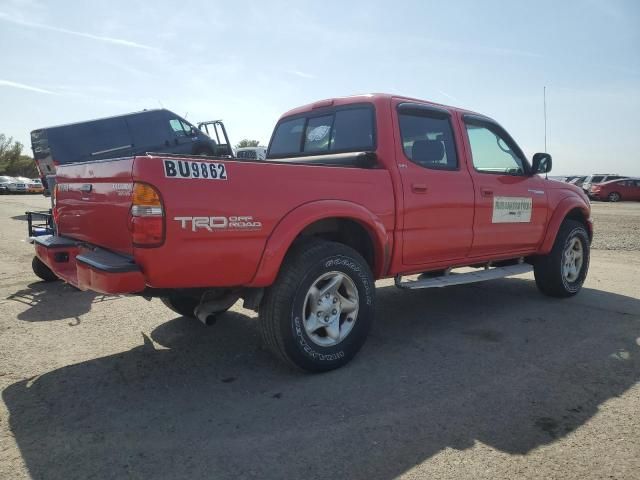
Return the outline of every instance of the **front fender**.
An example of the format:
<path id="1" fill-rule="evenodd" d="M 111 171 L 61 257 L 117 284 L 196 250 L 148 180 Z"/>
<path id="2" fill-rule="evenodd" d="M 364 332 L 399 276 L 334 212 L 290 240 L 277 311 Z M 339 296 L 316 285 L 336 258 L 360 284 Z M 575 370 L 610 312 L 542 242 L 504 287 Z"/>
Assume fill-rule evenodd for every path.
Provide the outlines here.
<path id="1" fill-rule="evenodd" d="M 562 223 L 570 212 L 575 209 L 579 209 L 583 214 L 586 219 L 590 219 L 590 207 L 580 198 L 576 196 L 570 196 L 564 198 L 558 203 L 548 224 L 546 234 L 539 250 L 539 254 L 548 254 L 552 249 L 558 232 Z"/>
<path id="2" fill-rule="evenodd" d="M 374 248 L 375 260 L 374 277 L 379 278 L 387 268 L 391 251 L 390 238 L 385 227 L 378 217 L 361 205 L 347 201 L 335 200 L 324 200 L 304 204 L 289 212 L 277 225 L 268 239 L 259 265 L 255 276 L 248 286 L 255 287 L 264 287 L 270 285 L 274 282 L 284 258 L 295 239 L 306 227 L 318 221 L 333 218 L 343 218 L 356 221 L 369 232 Z"/>

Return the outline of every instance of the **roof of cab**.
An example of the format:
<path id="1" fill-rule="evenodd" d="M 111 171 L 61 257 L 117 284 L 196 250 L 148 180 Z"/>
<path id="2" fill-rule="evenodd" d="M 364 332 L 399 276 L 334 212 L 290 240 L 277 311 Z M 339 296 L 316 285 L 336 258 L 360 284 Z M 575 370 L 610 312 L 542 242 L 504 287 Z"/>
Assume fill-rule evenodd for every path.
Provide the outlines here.
<path id="1" fill-rule="evenodd" d="M 438 103 L 426 100 L 398 95 L 383 93 L 369 93 L 350 96 L 330 98 L 307 104 L 293 109 L 286 112 L 280 117 L 281 119 L 289 116 L 307 112 L 324 107 L 346 105 L 356 103 L 375 103 L 381 100 L 387 100 L 396 99 L 439 107 L 451 111 L 456 111 L 469 114 L 484 116 L 484 115 L 468 110 Z"/>

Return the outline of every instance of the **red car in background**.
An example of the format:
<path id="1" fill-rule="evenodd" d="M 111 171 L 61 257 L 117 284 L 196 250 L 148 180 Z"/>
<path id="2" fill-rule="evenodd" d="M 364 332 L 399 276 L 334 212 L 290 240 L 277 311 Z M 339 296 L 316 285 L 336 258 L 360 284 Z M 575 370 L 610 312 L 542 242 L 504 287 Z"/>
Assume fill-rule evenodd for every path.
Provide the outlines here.
<path id="1" fill-rule="evenodd" d="M 600 200 L 607 200 L 612 202 L 616 202 L 622 200 L 640 200 L 640 179 L 627 178 L 627 179 L 607 181 L 601 184 L 593 185 L 588 195 L 592 198 Z"/>

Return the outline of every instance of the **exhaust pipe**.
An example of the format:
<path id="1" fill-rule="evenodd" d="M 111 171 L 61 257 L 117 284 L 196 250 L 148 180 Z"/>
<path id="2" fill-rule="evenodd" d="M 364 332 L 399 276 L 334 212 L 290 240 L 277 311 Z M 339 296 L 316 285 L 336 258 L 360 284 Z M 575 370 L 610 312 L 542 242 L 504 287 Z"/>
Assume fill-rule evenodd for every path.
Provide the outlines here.
<path id="1" fill-rule="evenodd" d="M 211 299 L 207 298 L 213 294 L 219 294 L 219 292 L 214 291 L 212 292 L 207 292 L 203 295 L 199 304 L 194 310 L 194 313 L 197 319 L 201 321 L 205 326 L 210 326 L 216 323 L 217 315 L 226 311 L 237 302 L 240 297 L 240 293 L 230 293 L 224 296 Z"/>

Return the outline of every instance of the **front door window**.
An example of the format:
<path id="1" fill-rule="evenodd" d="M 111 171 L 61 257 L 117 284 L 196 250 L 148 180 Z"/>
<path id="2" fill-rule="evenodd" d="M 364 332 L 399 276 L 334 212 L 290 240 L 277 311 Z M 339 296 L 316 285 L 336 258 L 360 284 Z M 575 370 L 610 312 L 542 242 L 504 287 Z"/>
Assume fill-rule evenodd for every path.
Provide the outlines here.
<path id="1" fill-rule="evenodd" d="M 484 126 L 468 124 L 466 126 L 471 149 L 473 165 L 476 171 L 484 173 L 500 174 L 521 175 L 525 174 L 525 163 L 516 150 L 511 144 L 510 140 L 497 131 Z"/>

